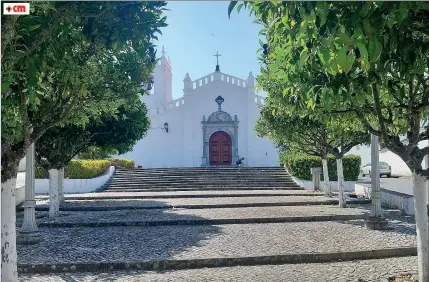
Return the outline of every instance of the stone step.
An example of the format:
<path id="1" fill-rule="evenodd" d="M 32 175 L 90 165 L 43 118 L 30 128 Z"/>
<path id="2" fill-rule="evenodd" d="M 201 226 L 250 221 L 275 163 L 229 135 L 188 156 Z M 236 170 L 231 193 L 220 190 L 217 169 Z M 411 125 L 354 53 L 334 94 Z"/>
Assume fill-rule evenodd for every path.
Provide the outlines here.
<path id="1" fill-rule="evenodd" d="M 196 187 L 194 188 L 203 187 L 208 187 L 206 188 L 214 187 L 212 188 L 221 187 L 227 187 L 231 188 L 238 187 L 246 188 L 247 187 L 251 188 L 258 187 L 300 187 L 296 184 L 286 183 L 248 183 L 250 184 L 242 183 L 156 183 L 134 182 L 123 183 L 117 182 L 107 184 L 110 187 L 121 187 L 125 186 L 134 187 L 170 187 L 174 188 L 175 187 Z"/>
<path id="2" fill-rule="evenodd" d="M 172 170 L 158 171 L 150 171 L 130 170 L 126 171 L 116 170 L 115 173 L 125 175 L 130 175 L 128 174 L 137 175 L 166 175 L 164 174 L 171 175 L 190 175 L 188 176 L 202 175 L 250 175 L 248 176 L 255 175 L 265 175 L 282 176 L 286 176 L 289 174 L 285 171 L 240 171 L 229 170 L 223 171 L 190 171 L 192 170 L 184 171 L 176 171 Z"/>
<path id="3" fill-rule="evenodd" d="M 369 210 L 351 208 L 339 209 L 338 207 L 326 205 L 310 205 L 308 206 L 289 206 L 267 207 L 221 208 L 223 209 L 174 209 L 164 210 L 160 209 L 142 210 L 143 209 L 129 210 L 91 211 L 73 211 L 67 212 L 53 219 L 48 218 L 48 213 L 43 211 L 36 213 L 36 220 L 38 227 L 101 227 L 124 226 L 151 226 L 174 225 L 241 224 L 268 223 L 295 222 L 345 220 L 365 219 Z M 17 215 L 17 227 L 21 226 L 23 218 L 23 211 Z"/>
<path id="4" fill-rule="evenodd" d="M 143 180 L 152 180 L 175 181 L 179 181 L 177 180 L 186 181 L 208 181 L 207 177 L 196 177 L 192 178 L 183 176 L 184 177 L 176 177 L 166 176 L 162 177 L 156 176 L 152 176 L 148 177 L 144 176 L 122 176 L 114 175 L 115 179 L 124 180 L 128 180 L 131 178 L 130 177 Z M 286 177 L 272 178 L 274 177 L 246 177 L 242 179 L 238 179 L 234 177 L 222 177 L 220 178 L 216 178 L 216 180 L 223 181 L 232 181 L 236 180 L 247 181 L 292 181 L 293 183 L 293 179 Z"/>
<path id="5" fill-rule="evenodd" d="M 236 174 L 232 173 L 218 174 L 211 174 L 197 173 L 191 174 L 187 173 L 179 174 L 170 173 L 154 174 L 150 174 L 128 173 L 124 174 L 122 173 L 117 173 L 114 175 L 125 177 L 133 176 L 146 177 L 161 177 L 172 178 L 176 177 L 187 178 L 199 178 L 210 177 L 229 178 L 233 178 L 237 176 L 242 176 L 252 178 L 292 178 L 286 174 L 271 174 L 267 173 L 255 174 Z"/>
<path id="6" fill-rule="evenodd" d="M 121 210 L 148 209 L 203 209 L 226 208 L 261 207 L 292 206 L 327 205 L 338 205 L 338 198 L 328 198 L 321 196 L 278 196 L 276 197 L 253 197 L 205 198 L 190 198 L 134 199 L 108 199 L 86 200 L 71 200 L 69 199 L 60 205 L 60 210 L 65 211 L 98 211 Z M 38 200 L 36 210 L 43 211 L 48 211 L 48 200 Z M 346 199 L 347 204 L 369 204 L 370 200 Z M 18 206 L 16 211 L 22 212 L 24 207 Z"/>
<path id="7" fill-rule="evenodd" d="M 248 178 L 240 179 L 183 179 L 178 179 L 176 178 L 172 179 L 156 178 L 148 179 L 135 177 L 131 178 L 117 178 L 116 177 L 112 178 L 112 182 L 119 182 L 123 183 L 130 182 L 134 182 L 157 183 L 209 183 L 207 184 L 214 183 L 259 183 L 296 183 L 292 180 L 286 179 L 279 180 L 265 179 L 246 179 Z"/>
<path id="8" fill-rule="evenodd" d="M 262 186 L 299 186 L 295 183 L 281 182 L 248 182 L 250 183 L 242 182 L 229 182 L 231 183 L 225 182 L 153 182 L 135 181 L 123 182 L 113 181 L 109 184 L 120 185 L 144 185 L 175 186 L 183 185 L 188 186 L 208 186 L 217 187 L 228 186 L 232 187 L 237 186 L 242 186 L 247 187 L 252 186 L 254 187 L 259 185 Z"/>
<path id="9" fill-rule="evenodd" d="M 262 257 L 256 257 L 252 260 L 245 260 L 238 262 L 238 260 L 229 260 L 230 263 L 235 262 L 234 266 L 221 267 L 212 264 L 211 267 L 165 271 L 150 271 L 142 270 L 142 265 L 132 264 L 127 266 L 123 263 L 107 264 L 105 268 L 100 264 L 85 264 L 85 270 L 92 272 L 79 272 L 77 268 L 74 273 L 67 272 L 63 273 L 33 274 L 20 274 L 19 282 L 67 281 L 73 276 L 74 281 L 105 281 L 107 268 L 112 265 L 115 271 L 108 274 L 109 280 L 115 281 L 139 282 L 143 281 L 152 282 L 159 281 L 180 282 L 185 281 L 189 282 L 212 281 L 214 276 L 220 281 L 230 281 L 241 282 L 256 281 L 261 282 L 284 281 L 286 276 L 288 281 L 334 282 L 347 281 L 394 281 L 394 276 L 406 273 L 416 274 L 417 256 L 405 257 L 381 258 L 376 259 L 311 263 L 306 262 L 286 264 L 278 259 L 279 264 L 275 264 L 275 258 L 266 256 L 266 261 L 262 261 Z M 201 267 L 204 261 L 208 267 L 209 260 L 199 261 L 197 267 Z M 42 264 L 37 264 L 38 270 L 42 270 Z M 71 264 L 65 264 L 66 269 L 70 269 Z M 79 268 L 83 270 L 84 264 L 79 264 Z M 167 265 L 159 262 L 160 266 L 164 267 Z M 213 260 L 213 262 L 220 262 L 220 260 Z M 259 265 L 253 265 L 259 261 Z M 57 269 L 63 269 L 58 265 Z"/>
<path id="10" fill-rule="evenodd" d="M 187 191 L 165 192 L 109 192 L 109 191 L 93 193 L 73 194 L 69 194 L 65 195 L 65 199 L 89 200 L 106 199 L 138 199 L 171 198 L 198 198 L 239 197 L 262 197 L 285 196 L 323 196 L 323 193 L 306 190 L 262 190 L 240 191 L 232 191 L 229 190 L 225 191 Z M 37 195 L 36 199 L 40 200 L 50 198 L 46 195 Z"/>
<path id="11" fill-rule="evenodd" d="M 137 210 L 141 209 L 145 210 L 156 209 L 203 209 L 226 208 L 236 208 L 259 207 L 272 207 L 287 206 L 332 205 L 337 205 L 339 200 L 331 199 L 332 200 L 319 201 L 315 200 L 311 201 L 302 201 L 266 202 L 237 203 L 209 204 L 196 204 L 190 205 L 182 204 L 172 205 L 167 205 L 163 203 L 159 205 L 118 205 L 114 206 L 96 205 L 80 205 L 72 205 L 62 204 L 60 207 L 60 211 L 101 211 L 124 210 Z M 36 211 L 49 211 L 49 204 L 41 204 L 36 206 Z M 20 212 L 24 211 L 23 207 L 17 207 L 17 211 Z M 368 203 L 367 201 L 361 203 Z"/>
<path id="12" fill-rule="evenodd" d="M 193 171 L 176 172 L 172 171 L 156 172 L 150 172 L 128 171 L 115 171 L 116 174 L 121 175 L 140 175 L 145 176 L 162 175 L 183 176 L 187 176 L 210 175 L 218 175 L 222 176 L 229 175 L 238 175 L 259 176 L 257 175 L 264 176 L 269 176 L 267 175 L 276 176 L 290 176 L 285 172 L 268 172 L 264 171 L 252 172 L 236 172 L 232 171 L 218 172 L 211 172 L 197 171 L 191 172 Z"/>
<path id="13" fill-rule="evenodd" d="M 116 169 L 119 171 L 147 171 L 151 172 L 156 171 L 284 171 L 286 170 L 282 167 L 174 167 L 170 168 L 140 168 L 128 169 L 120 168 Z"/>
<path id="14" fill-rule="evenodd" d="M 98 271 L 105 271 L 117 269 L 132 269 L 155 270 L 181 268 L 196 268 L 221 266 L 307 263 L 326 262 L 416 255 L 416 245 L 415 232 L 403 233 L 405 227 L 413 230 L 413 225 L 400 221 L 391 221 L 392 229 L 387 232 L 369 230 L 363 227 L 363 220 L 346 221 L 301 222 L 254 224 L 204 225 L 168 226 L 146 227 L 138 226 L 93 228 L 89 227 L 63 228 L 40 228 L 44 240 L 36 245 L 26 246 L 18 246 L 18 266 L 20 273 L 31 272 Z"/>
<path id="15" fill-rule="evenodd" d="M 197 188 L 193 187 L 193 188 L 186 187 L 178 188 L 180 187 L 171 188 L 167 187 L 159 188 L 153 188 L 135 187 L 119 186 L 112 186 L 103 191 L 110 192 L 117 192 L 115 191 L 124 192 L 162 192 L 185 191 L 241 191 L 266 190 L 304 190 L 303 188 L 297 187 L 265 187 L 267 188 L 259 187 L 250 188 L 248 187 L 243 188 L 235 187 L 231 188 L 227 187 L 223 188 L 219 187 L 201 187 Z"/>

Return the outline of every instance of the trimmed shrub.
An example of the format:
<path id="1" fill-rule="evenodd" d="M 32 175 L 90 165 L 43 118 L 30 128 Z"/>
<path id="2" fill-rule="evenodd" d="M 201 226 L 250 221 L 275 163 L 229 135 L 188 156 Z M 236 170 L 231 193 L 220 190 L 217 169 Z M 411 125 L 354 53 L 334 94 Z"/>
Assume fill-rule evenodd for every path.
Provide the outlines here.
<path id="1" fill-rule="evenodd" d="M 103 174 L 110 166 L 110 161 L 106 160 L 72 160 L 65 168 L 65 177 L 72 179 L 87 179 L 94 178 Z"/>
<path id="2" fill-rule="evenodd" d="M 110 160 L 71 160 L 69 164 L 65 167 L 64 178 L 75 179 L 89 179 L 94 178 L 101 175 L 109 168 L 110 164 Z M 39 166 L 36 166 L 35 174 L 35 178 L 40 179 L 45 179 L 49 177 L 47 171 L 43 168 Z"/>
<path id="3" fill-rule="evenodd" d="M 322 167 L 322 162 L 320 157 L 311 156 L 305 155 L 296 155 L 298 154 L 288 155 L 286 152 L 280 155 L 280 162 L 284 164 L 287 168 L 290 173 L 295 177 L 304 180 L 311 180 L 312 176 L 311 175 L 310 168 L 315 167 Z M 357 181 L 360 171 L 361 164 L 361 160 L 360 156 L 349 155 L 343 157 L 343 169 L 345 181 Z M 336 160 L 334 156 L 328 156 L 328 167 L 329 179 L 332 181 L 337 181 L 337 171 Z M 323 180 L 323 173 L 321 177 Z"/>
<path id="4" fill-rule="evenodd" d="M 135 166 L 135 162 L 136 161 L 127 159 L 113 158 L 108 159 L 112 162 L 116 163 L 119 167 L 126 168 L 134 168 Z"/>

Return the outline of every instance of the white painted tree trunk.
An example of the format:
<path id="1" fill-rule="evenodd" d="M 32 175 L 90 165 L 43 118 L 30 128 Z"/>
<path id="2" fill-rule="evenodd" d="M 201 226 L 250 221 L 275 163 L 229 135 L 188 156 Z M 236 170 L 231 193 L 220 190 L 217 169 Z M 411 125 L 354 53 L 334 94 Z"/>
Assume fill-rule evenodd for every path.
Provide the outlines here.
<path id="1" fill-rule="evenodd" d="M 427 192 L 425 177 L 417 174 L 413 171 L 413 189 L 415 205 L 415 215 L 417 234 L 418 263 L 419 275 L 419 282 L 429 282 L 429 227 L 427 206 L 426 203 L 428 190 Z"/>
<path id="2" fill-rule="evenodd" d="M 336 159 L 337 167 L 338 186 L 339 198 L 339 207 L 341 208 L 345 206 L 344 189 L 344 181 L 343 164 L 342 159 Z"/>
<path id="3" fill-rule="evenodd" d="M 50 193 L 49 204 L 49 218 L 53 218 L 59 215 L 59 199 L 58 180 L 59 170 L 55 169 L 51 169 L 47 172 L 49 172 L 49 189 Z"/>
<path id="4" fill-rule="evenodd" d="M 7 180 L 6 182 L 2 182 L 1 187 L 1 258 L 2 256 L 1 265 L 1 281 L 13 282 L 18 281 L 17 266 L 16 234 L 16 211 L 15 202 L 16 180 L 16 175 L 15 178 Z"/>
<path id="5" fill-rule="evenodd" d="M 58 182 L 59 198 L 59 202 L 62 203 L 64 202 L 64 168 L 58 170 Z"/>
<path id="6" fill-rule="evenodd" d="M 326 197 L 330 197 L 331 195 L 331 189 L 330 185 L 329 180 L 328 168 L 327 159 L 322 159 L 323 174 L 324 182 L 324 193 Z"/>

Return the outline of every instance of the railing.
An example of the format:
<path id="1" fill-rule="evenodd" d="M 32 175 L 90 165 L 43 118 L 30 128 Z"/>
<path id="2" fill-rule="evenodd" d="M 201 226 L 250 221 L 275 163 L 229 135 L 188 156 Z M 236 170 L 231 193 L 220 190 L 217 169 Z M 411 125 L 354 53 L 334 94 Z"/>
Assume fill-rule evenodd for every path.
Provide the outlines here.
<path id="1" fill-rule="evenodd" d="M 239 86 L 245 88 L 247 85 L 247 81 L 236 77 L 220 73 L 220 80 L 231 84 Z M 211 74 L 196 80 L 192 82 L 193 89 L 195 89 L 211 82 L 214 81 L 214 74 Z"/>
<path id="2" fill-rule="evenodd" d="M 168 103 L 165 107 L 165 109 L 170 109 L 174 108 L 179 107 L 185 103 L 185 100 L 183 98 L 179 98 L 179 99 L 174 100 Z"/>

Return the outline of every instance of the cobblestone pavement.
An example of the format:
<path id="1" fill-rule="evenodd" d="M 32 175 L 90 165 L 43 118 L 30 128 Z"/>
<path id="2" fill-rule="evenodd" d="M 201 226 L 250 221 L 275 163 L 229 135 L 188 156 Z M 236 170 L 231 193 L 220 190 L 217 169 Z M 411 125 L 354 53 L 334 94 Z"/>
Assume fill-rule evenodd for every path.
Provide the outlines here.
<path id="1" fill-rule="evenodd" d="M 102 273 L 72 273 L 41 275 L 22 275 L 19 279 L 20 282 L 91 282 L 98 281 L 139 282 L 153 282 L 157 281 L 162 282 L 180 282 L 185 281 L 190 282 L 213 281 L 241 281 L 246 282 L 250 281 L 261 282 L 286 281 L 291 282 L 343 282 L 347 281 L 354 282 L 387 282 L 386 278 L 399 274 L 409 272 L 416 273 L 417 257 L 404 257 L 402 258 L 393 258 L 359 261 L 308 264 L 286 265 L 242 266 L 234 267 L 210 268 L 162 272 L 140 272 L 134 271 Z"/>
<path id="2" fill-rule="evenodd" d="M 116 206 L 139 207 L 160 207 L 184 205 L 212 205 L 235 204 L 270 203 L 301 202 L 324 202 L 332 200 L 334 199 L 321 196 L 316 197 L 312 196 L 278 196 L 276 197 L 235 197 L 213 198 L 200 198 L 156 199 L 136 199 L 124 200 L 120 199 L 114 200 L 68 200 L 61 205 L 64 207 L 77 207 L 84 206 L 109 207 Z M 38 200 L 36 205 L 41 206 L 48 207 L 48 200 Z"/>
<path id="3" fill-rule="evenodd" d="M 100 198 L 116 196 L 117 197 L 148 196 L 159 196 L 182 195 L 224 195 L 239 194 L 252 196 L 250 195 L 255 194 L 266 194 L 268 197 L 270 194 L 295 195 L 323 195 L 323 193 L 306 190 L 272 190 L 267 189 L 263 190 L 259 190 L 241 191 L 236 190 L 220 191 L 186 191 L 164 192 L 107 192 L 93 193 L 71 194 L 65 195 L 65 198 L 92 197 Z M 46 199 L 50 196 L 44 195 L 37 195 L 36 198 L 39 199 Z"/>
<path id="4" fill-rule="evenodd" d="M 161 210 L 157 209 L 151 210 L 118 210 L 108 211 L 74 212 L 68 211 L 62 212 L 62 215 L 52 219 L 47 218 L 49 212 L 36 212 L 37 222 L 69 222 L 73 223 L 96 222 L 118 222 L 155 221 L 166 220 L 223 219 L 263 218 L 294 217 L 333 215 L 355 215 L 364 214 L 366 210 L 355 208 L 345 208 L 341 209 L 336 206 L 322 205 L 313 205 L 309 206 L 291 206 L 269 207 L 224 208 L 220 209 L 175 209 Z M 23 218 L 23 212 L 17 213 L 17 225 L 20 226 Z"/>
<path id="5" fill-rule="evenodd" d="M 40 244 L 29 246 L 18 246 L 18 259 L 20 263 L 41 263 L 113 261 L 208 258 L 256 256 L 286 254 L 350 251 L 356 251 L 411 246 L 415 246 L 415 228 L 412 223 L 397 221 L 391 221 L 393 229 L 388 231 L 373 231 L 365 228 L 361 220 L 341 222 L 282 223 L 264 224 L 246 224 L 190 226 L 130 227 L 80 228 L 40 228 L 44 239 Z"/>

